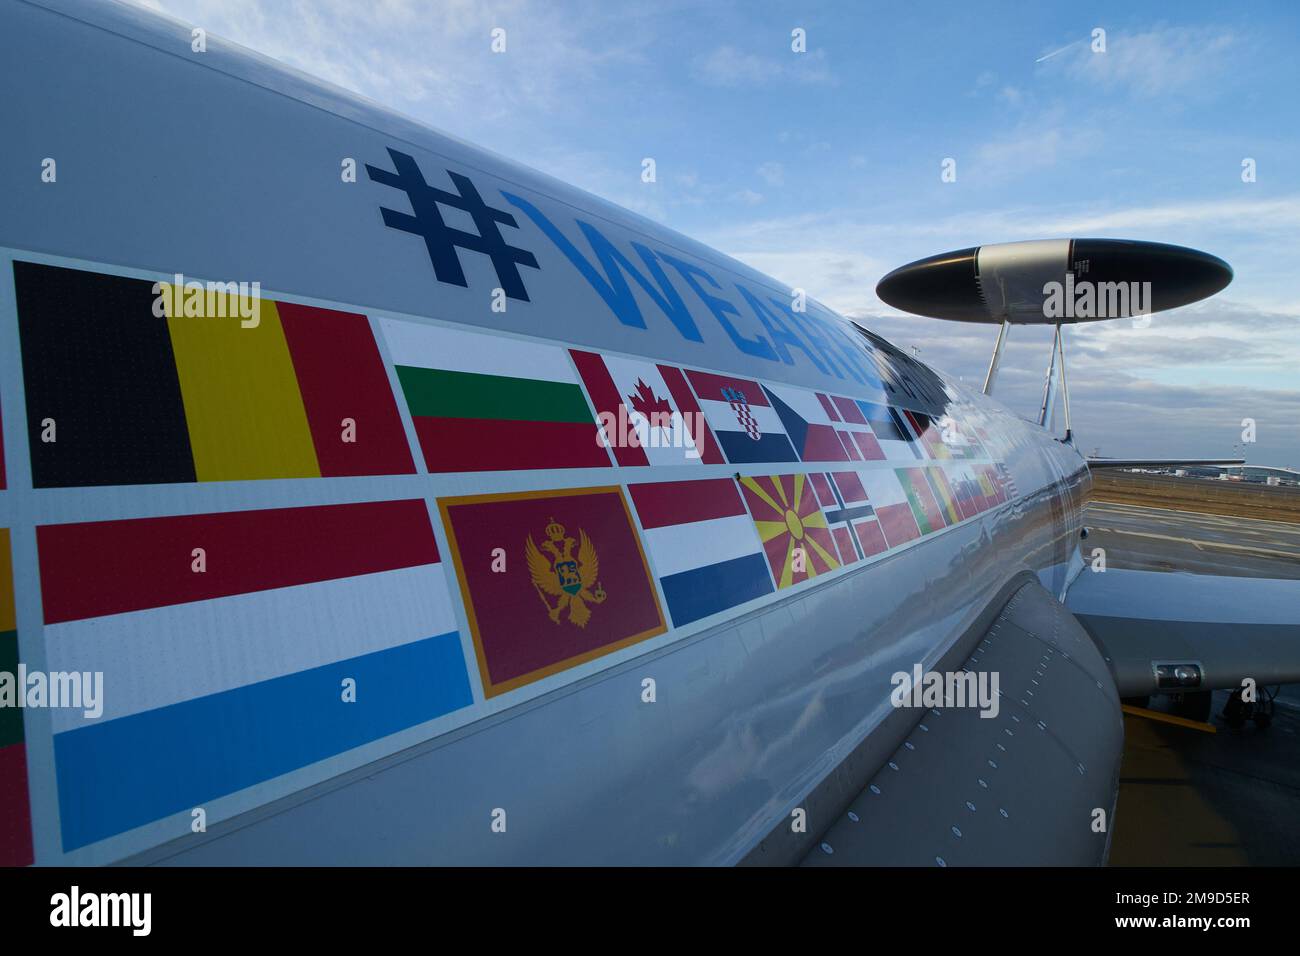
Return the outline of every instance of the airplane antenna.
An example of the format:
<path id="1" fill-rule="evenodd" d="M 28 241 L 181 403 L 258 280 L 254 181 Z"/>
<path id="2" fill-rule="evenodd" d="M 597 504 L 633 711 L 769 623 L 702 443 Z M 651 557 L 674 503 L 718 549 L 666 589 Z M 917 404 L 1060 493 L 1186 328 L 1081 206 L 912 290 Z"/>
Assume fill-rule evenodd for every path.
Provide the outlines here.
<path id="1" fill-rule="evenodd" d="M 1056 324 L 1056 345 L 1060 359 L 1060 370 L 1061 392 L 1064 414 L 1065 434 L 1062 440 L 1065 444 L 1072 444 L 1072 433 L 1066 363 L 1064 352 L 1064 332 L 1060 324 Z"/>
<path id="2" fill-rule="evenodd" d="M 1052 389 L 1058 345 L 1060 337 L 1060 326 L 1056 323 L 1054 337 L 1046 373 L 1044 390 L 1038 422 L 1041 427 L 1046 427 L 1050 410 L 1052 394 Z"/>
<path id="3" fill-rule="evenodd" d="M 986 395 L 991 395 L 1008 329 L 1010 323 L 1004 319 L 1002 322 L 989 365 L 982 391 Z"/>

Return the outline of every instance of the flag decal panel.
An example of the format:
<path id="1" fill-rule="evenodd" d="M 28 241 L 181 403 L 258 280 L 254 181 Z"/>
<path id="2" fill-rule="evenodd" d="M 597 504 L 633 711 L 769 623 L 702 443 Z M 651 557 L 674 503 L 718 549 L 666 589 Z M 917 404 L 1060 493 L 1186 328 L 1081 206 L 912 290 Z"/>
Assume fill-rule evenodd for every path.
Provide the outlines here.
<path id="1" fill-rule="evenodd" d="M 301 787 L 275 781 L 295 771 L 306 772 L 314 783 L 361 762 L 351 751 L 469 706 L 473 698 L 448 584 L 425 501 L 407 500 L 37 526 L 46 663 L 53 671 L 102 673 L 105 693 L 100 716 L 67 707 L 51 711 L 62 845 L 67 852 L 254 786 L 265 785 L 274 797 Z"/>
<path id="2" fill-rule="evenodd" d="M 163 294 L 154 290 L 180 286 L 131 277 L 15 260 L 13 266 L 34 487 L 45 488 L 398 474 L 415 471 L 399 414 L 367 316 L 286 303 L 241 293 L 201 295 L 178 310 L 181 293 Z"/>
<path id="3" fill-rule="evenodd" d="M 731 376 L 699 371 L 687 371 L 686 375 L 699 399 L 699 404 L 729 463 L 795 462 L 799 459 L 777 411 L 773 409 L 764 389 L 756 382 Z"/>
<path id="4" fill-rule="evenodd" d="M 0 866 L 27 866 L 33 862 L 33 843 L 31 829 L 23 711 L 0 692 Z M 10 546 L 10 532 L 0 527 L 0 675 L 17 681 L 19 658 Z M 13 693 L 22 693 L 25 688 L 12 686 Z"/>
<path id="5" fill-rule="evenodd" d="M 621 489 L 617 486 L 446 498 L 438 500 L 460 584 L 486 696 L 496 696 L 665 632 L 667 627 L 640 540 Z"/>
<path id="6" fill-rule="evenodd" d="M 596 410 L 618 463 L 624 466 L 662 466 L 724 463 L 720 449 L 680 369 L 646 360 L 630 359 L 573 349 L 570 353 Z"/>
<path id="7" fill-rule="evenodd" d="M 782 589 L 841 567 L 833 535 L 808 474 L 742 477 L 738 480 L 778 588 Z"/>
<path id="8" fill-rule="evenodd" d="M 681 627 L 772 592 L 773 585 L 760 541 L 733 478 L 635 484 L 629 488 L 674 626 Z"/>
<path id="9" fill-rule="evenodd" d="M 383 319 L 381 326 L 430 473 L 609 467 L 611 461 L 566 349 L 554 345 L 412 322 Z"/>

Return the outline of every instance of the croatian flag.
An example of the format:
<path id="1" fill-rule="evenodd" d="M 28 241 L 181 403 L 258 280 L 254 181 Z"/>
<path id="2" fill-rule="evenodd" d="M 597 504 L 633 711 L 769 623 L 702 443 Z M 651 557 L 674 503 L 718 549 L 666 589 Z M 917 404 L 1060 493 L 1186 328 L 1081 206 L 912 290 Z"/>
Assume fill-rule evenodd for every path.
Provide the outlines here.
<path id="1" fill-rule="evenodd" d="M 772 592 L 774 586 L 761 550 L 762 546 L 734 482 L 730 478 L 631 485 L 629 489 L 644 531 L 644 540 L 659 578 L 674 626 L 679 627 Z"/>
<path id="2" fill-rule="evenodd" d="M 754 381 L 706 372 L 688 371 L 687 375 L 700 401 L 700 406 L 730 463 L 794 462 L 799 460 L 779 415 L 772 407 L 764 390 Z"/>

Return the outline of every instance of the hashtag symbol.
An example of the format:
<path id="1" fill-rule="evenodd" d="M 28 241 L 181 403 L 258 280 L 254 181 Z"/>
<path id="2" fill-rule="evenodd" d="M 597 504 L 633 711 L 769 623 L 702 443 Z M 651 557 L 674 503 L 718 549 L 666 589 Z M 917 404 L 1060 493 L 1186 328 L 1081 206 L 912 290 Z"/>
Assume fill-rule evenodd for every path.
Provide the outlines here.
<path id="1" fill-rule="evenodd" d="M 381 212 L 386 226 L 419 236 L 424 239 L 438 281 L 469 287 L 456 250 L 464 249 L 488 256 L 493 264 L 500 286 L 508 298 L 530 302 L 518 266 L 540 268 L 532 252 L 510 246 L 501 235 L 499 224 L 519 228 L 513 215 L 487 206 L 468 177 L 447 170 L 457 194 L 428 185 L 414 157 L 388 148 L 395 173 L 365 164 L 371 181 L 407 192 L 413 215 L 381 206 Z M 472 218 L 479 235 L 446 226 L 438 204 L 466 211 Z"/>

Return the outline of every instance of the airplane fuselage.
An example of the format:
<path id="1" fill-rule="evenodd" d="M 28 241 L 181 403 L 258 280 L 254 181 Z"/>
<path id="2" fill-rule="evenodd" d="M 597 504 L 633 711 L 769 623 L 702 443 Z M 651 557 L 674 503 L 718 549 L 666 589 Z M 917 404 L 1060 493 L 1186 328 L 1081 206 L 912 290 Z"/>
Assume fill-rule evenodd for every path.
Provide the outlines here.
<path id="1" fill-rule="evenodd" d="M 1076 548 L 1088 470 L 1074 447 L 856 327 L 810 297 L 663 227 L 535 172 L 216 42 L 195 54 L 188 29 L 132 9 L 14 3 L 0 15 L 8 148 L 0 159 L 0 408 L 4 432 L 0 517 L 12 555 L 14 656 L 34 671 L 103 673 L 105 713 L 34 709 L 5 745 L 21 747 L 36 862 L 351 863 L 733 863 L 749 857 L 866 739 L 891 737 L 893 675 L 931 667 L 1023 581 L 1038 580 L 1058 599 L 1082 565 Z"/>

